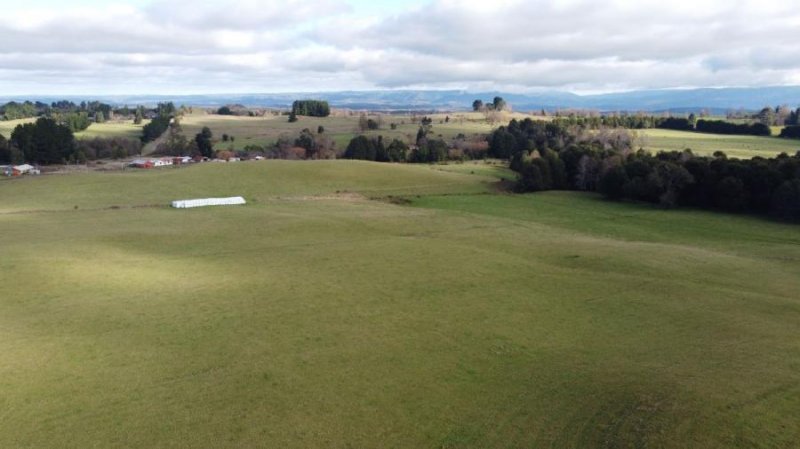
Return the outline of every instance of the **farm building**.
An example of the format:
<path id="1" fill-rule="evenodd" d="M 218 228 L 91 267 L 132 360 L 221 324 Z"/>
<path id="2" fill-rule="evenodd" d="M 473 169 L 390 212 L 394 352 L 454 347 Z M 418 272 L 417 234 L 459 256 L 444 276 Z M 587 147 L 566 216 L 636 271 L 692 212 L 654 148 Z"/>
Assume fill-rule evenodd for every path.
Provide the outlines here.
<path id="1" fill-rule="evenodd" d="M 173 158 L 169 157 L 164 158 L 150 159 L 137 159 L 130 162 L 128 166 L 136 168 L 143 168 L 147 169 L 157 167 L 171 166 L 177 164 L 185 163 L 192 160 L 188 157 L 177 157 Z"/>
<path id="2" fill-rule="evenodd" d="M 136 159 L 128 164 L 130 167 L 148 169 L 153 167 L 154 166 L 151 160 L 143 159 Z"/>
<path id="3" fill-rule="evenodd" d="M 37 175 L 41 173 L 37 168 L 31 165 L 27 164 L 24 164 L 11 167 L 11 176 L 20 176 L 28 174 L 35 174 Z"/>

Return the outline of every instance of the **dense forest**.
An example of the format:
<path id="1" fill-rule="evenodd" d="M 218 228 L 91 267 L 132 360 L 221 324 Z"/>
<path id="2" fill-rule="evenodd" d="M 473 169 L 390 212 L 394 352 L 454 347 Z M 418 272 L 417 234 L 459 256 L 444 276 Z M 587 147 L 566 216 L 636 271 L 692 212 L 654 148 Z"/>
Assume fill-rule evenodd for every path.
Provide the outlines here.
<path id="1" fill-rule="evenodd" d="M 52 164 L 61 163 L 69 159 L 75 154 L 77 146 L 72 132 L 67 126 L 59 124 L 53 119 L 42 117 L 35 122 L 18 125 L 11 134 L 10 142 L 12 147 L 21 154 L 22 160 L 39 164 Z"/>
<path id="2" fill-rule="evenodd" d="M 780 138 L 781 137 L 785 138 L 800 139 L 800 126 L 798 125 L 787 126 L 781 130 Z"/>
<path id="3" fill-rule="evenodd" d="M 758 157 L 749 160 L 729 159 L 719 151 L 712 157 L 694 156 L 691 151 L 677 152 L 662 152 L 655 155 L 642 151 L 633 151 L 631 140 L 622 137 L 600 140 L 595 136 L 576 133 L 574 129 L 555 122 L 550 123 L 526 119 L 522 121 L 512 120 L 508 126 L 499 128 L 490 135 L 489 156 L 510 159 L 512 169 L 520 174 L 517 190 L 526 192 L 558 189 L 596 191 L 612 199 L 626 199 L 656 203 L 664 207 L 688 206 L 736 212 L 747 212 L 770 215 L 782 219 L 800 221 L 800 152 L 794 156 L 784 155 L 769 159 Z"/>
<path id="4" fill-rule="evenodd" d="M 450 147 L 444 140 L 432 135 L 432 119 L 423 116 L 416 138 L 415 145 L 410 147 L 398 139 L 393 140 L 388 147 L 384 145 L 382 136 L 371 138 L 361 135 L 352 139 L 342 157 L 349 159 L 356 159 L 385 162 L 433 163 L 448 160 L 450 153 Z"/>

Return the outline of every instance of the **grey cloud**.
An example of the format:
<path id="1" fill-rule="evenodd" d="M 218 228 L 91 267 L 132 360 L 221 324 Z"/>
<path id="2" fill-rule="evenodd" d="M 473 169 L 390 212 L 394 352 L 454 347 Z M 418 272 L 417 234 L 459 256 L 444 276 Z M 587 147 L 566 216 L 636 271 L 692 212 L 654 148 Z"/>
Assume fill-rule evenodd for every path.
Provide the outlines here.
<path id="1" fill-rule="evenodd" d="M 284 29 L 303 22 L 332 15 L 345 13 L 351 10 L 348 4 L 342 0 L 318 0 L 314 1 L 298 0 L 269 1 L 249 0 L 238 0 L 234 2 L 221 2 L 190 0 L 158 0 L 147 8 L 147 14 L 154 23 L 176 24 L 182 26 L 196 27 L 202 30 L 227 29 L 261 30 L 273 28 Z"/>
<path id="2" fill-rule="evenodd" d="M 523 90 L 541 88 L 584 90 L 619 90 L 644 88 L 800 83 L 800 52 L 794 42 L 795 31 L 800 24 L 800 11 L 785 3 L 767 4 L 746 0 L 694 2 L 685 0 L 622 2 L 518 0 L 433 0 L 426 6 L 391 16 L 367 17 L 351 9 L 344 0 L 270 1 L 246 0 L 233 3 L 180 0 L 158 0 L 145 9 L 117 7 L 67 10 L 31 24 L 21 24 L 23 16 L 11 14 L 0 25 L 6 44 L 0 51 L 0 89 L 6 94 L 28 89 L 96 89 L 132 93 L 349 89 L 379 87 L 443 87 Z"/>

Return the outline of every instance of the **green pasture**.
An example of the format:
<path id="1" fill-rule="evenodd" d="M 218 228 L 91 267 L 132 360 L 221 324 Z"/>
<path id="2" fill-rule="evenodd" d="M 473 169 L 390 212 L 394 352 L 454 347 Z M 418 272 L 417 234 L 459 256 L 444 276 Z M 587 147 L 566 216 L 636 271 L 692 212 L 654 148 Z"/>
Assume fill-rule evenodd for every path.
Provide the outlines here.
<path id="1" fill-rule="evenodd" d="M 0 120 L 0 135 L 8 139 L 11 135 L 15 128 L 19 125 L 27 123 L 31 123 L 35 121 L 35 118 L 25 118 L 27 119 L 9 120 Z"/>
<path id="2" fill-rule="evenodd" d="M 757 156 L 773 157 L 783 152 L 793 154 L 800 150 L 800 141 L 775 137 L 724 135 L 660 129 L 633 130 L 638 137 L 638 144 L 648 151 L 682 151 L 689 148 L 696 154 L 703 155 L 710 155 L 717 151 L 724 151 L 729 157 L 750 158 Z"/>
<path id="3" fill-rule="evenodd" d="M 142 135 L 142 128 L 147 122 L 137 125 L 130 121 L 111 121 L 102 123 L 92 123 L 86 130 L 76 133 L 75 136 L 78 139 L 88 139 L 98 137 L 104 138 L 117 137 L 122 137 L 130 139 L 139 139 Z"/>
<path id="4" fill-rule="evenodd" d="M 499 194 L 495 182 L 510 174 L 495 164 L 438 166 L 384 164 L 349 161 L 262 161 L 143 171 L 44 176 L 0 181 L 0 285 L 0 447 L 7 448 L 423 448 L 791 448 L 800 440 L 797 418 L 800 402 L 800 228 L 755 218 L 603 201 L 596 195 L 558 192 L 526 195 Z M 174 211 L 166 206 L 172 199 L 243 194 L 249 205 Z"/>
<path id="5" fill-rule="evenodd" d="M 76 139 L 82 139 L 100 137 L 106 138 L 115 137 L 121 137 L 133 139 L 139 139 L 143 133 L 141 129 L 146 122 L 140 125 L 133 124 L 133 121 L 111 121 L 102 123 L 92 123 L 86 130 L 75 133 Z M 35 122 L 35 118 L 22 119 L 7 121 L 0 121 L 0 135 L 9 138 L 15 127 L 21 124 Z"/>
<path id="6" fill-rule="evenodd" d="M 322 118 L 301 116 L 297 122 L 289 123 L 287 116 L 244 117 L 194 114 L 183 117 L 180 122 L 184 133 L 189 136 L 193 136 L 206 126 L 211 129 L 216 141 L 215 149 L 242 149 L 249 145 L 270 146 L 283 134 L 293 139 L 305 128 L 316 133 L 319 126 L 323 126 L 327 135 L 336 142 L 337 148 L 344 149 L 352 138 L 361 132 L 358 126 L 359 114 L 347 116 L 337 115 Z M 468 113 L 456 113 L 452 114 L 433 114 L 432 134 L 450 140 L 461 134 L 468 137 L 491 132 L 492 126 L 488 124 L 482 114 Z M 420 123 L 409 115 L 387 115 L 382 116 L 383 123 L 380 129 L 365 131 L 365 135 L 376 137 L 380 135 L 388 140 L 399 139 L 407 143 L 415 142 Z M 234 137 L 234 142 L 222 142 L 223 133 Z M 391 129 L 392 122 L 396 125 L 396 129 Z M 373 115 L 369 118 L 377 119 L 377 115 Z M 423 116 L 418 114 L 417 120 Z M 449 115 L 450 121 L 445 121 Z"/>
<path id="7" fill-rule="evenodd" d="M 337 149 L 343 150 L 353 137 L 361 133 L 358 126 L 359 114 L 345 115 L 341 113 L 324 118 L 302 117 L 295 123 L 288 123 L 287 116 L 246 117 L 213 115 L 199 112 L 182 117 L 180 122 L 184 134 L 190 139 L 207 125 L 213 132 L 216 150 L 234 149 L 239 151 L 249 145 L 271 146 L 283 135 L 293 140 L 305 127 L 316 133 L 319 126 L 323 126 L 326 134 L 335 142 Z M 793 154 L 800 150 L 799 141 L 772 137 L 746 136 L 731 136 L 659 129 L 632 130 L 636 136 L 637 144 L 648 151 L 681 151 L 688 148 L 701 155 L 710 155 L 716 151 L 723 151 L 731 157 L 750 158 L 755 156 L 772 157 L 783 152 Z M 449 141 L 460 135 L 470 138 L 489 134 L 495 126 L 486 121 L 486 117 L 482 113 L 461 112 L 449 114 L 433 114 L 432 134 Z M 373 137 L 382 136 L 388 141 L 398 139 L 410 144 L 415 142 L 421 114 L 416 116 L 416 120 L 410 115 L 395 115 L 381 114 L 383 123 L 380 129 L 365 131 L 365 135 Z M 122 137 L 134 139 L 141 137 L 141 125 L 135 125 L 130 121 L 93 124 L 86 130 L 75 134 L 77 139 L 100 137 Z M 0 121 L 0 134 L 8 137 L 18 124 L 29 122 L 35 119 L 24 119 L 12 121 Z M 512 118 L 522 119 L 530 116 L 518 113 L 506 113 L 503 124 Z M 223 133 L 234 137 L 234 142 L 222 142 Z M 144 152 L 153 151 L 156 145 L 150 144 Z M 772 127 L 776 137 L 780 133 L 779 127 Z M 396 125 L 396 129 L 391 129 L 392 122 Z M 369 115 L 376 120 L 378 115 Z M 532 117 L 536 119 L 547 119 L 540 117 Z"/>

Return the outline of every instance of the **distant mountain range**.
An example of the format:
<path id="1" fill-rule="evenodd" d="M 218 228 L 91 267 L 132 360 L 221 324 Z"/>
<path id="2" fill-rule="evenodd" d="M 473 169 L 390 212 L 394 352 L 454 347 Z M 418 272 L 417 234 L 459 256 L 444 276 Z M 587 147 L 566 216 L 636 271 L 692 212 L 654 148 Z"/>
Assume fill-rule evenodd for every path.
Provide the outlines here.
<path id="1" fill-rule="evenodd" d="M 78 102 L 84 100 L 98 100 L 120 105 L 153 104 L 163 101 L 172 101 L 178 104 L 213 107 L 229 104 L 239 104 L 252 107 L 288 108 L 295 99 L 319 99 L 329 101 L 332 107 L 374 110 L 409 110 L 424 111 L 447 110 L 469 110 L 475 98 L 490 103 L 495 96 L 501 96 L 517 111 L 572 109 L 588 109 L 601 111 L 696 112 L 704 109 L 716 113 L 734 109 L 757 110 L 765 106 L 788 105 L 793 108 L 800 106 L 800 86 L 771 86 L 755 88 L 716 88 L 648 90 L 606 94 L 584 95 L 556 91 L 536 93 L 520 94 L 498 92 L 472 92 L 452 90 L 389 90 L 304 93 L 177 95 L 133 95 L 129 96 L 109 95 L 85 96 L 0 96 L 0 102 L 26 100 L 51 102 L 65 99 Z"/>

